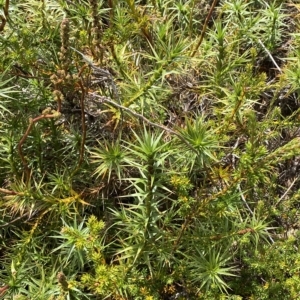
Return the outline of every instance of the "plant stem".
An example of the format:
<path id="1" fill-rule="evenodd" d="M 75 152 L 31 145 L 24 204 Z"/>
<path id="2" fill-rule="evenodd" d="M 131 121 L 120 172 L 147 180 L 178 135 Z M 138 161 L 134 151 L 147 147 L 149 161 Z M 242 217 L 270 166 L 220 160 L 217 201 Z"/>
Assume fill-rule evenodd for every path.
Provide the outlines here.
<path id="1" fill-rule="evenodd" d="M 207 26 L 212 14 L 217 2 L 217 0 L 214 0 L 212 4 L 208 14 L 205 20 L 202 31 L 200 37 L 200 38 L 195 48 L 191 54 L 191 57 L 194 57 L 196 53 L 201 45 L 206 31 Z"/>
<path id="2" fill-rule="evenodd" d="M 199 154 L 197 150 L 180 134 L 177 132 L 163 125 L 155 123 L 149 120 L 142 115 L 133 111 L 127 107 L 124 106 L 116 103 L 107 97 L 103 96 L 100 96 L 95 93 L 89 93 L 95 97 L 99 98 L 101 103 L 102 102 L 105 103 L 105 102 L 110 104 L 123 110 L 128 112 L 132 115 L 155 127 L 159 128 L 176 136 L 184 143 L 194 152 L 198 155 Z"/>

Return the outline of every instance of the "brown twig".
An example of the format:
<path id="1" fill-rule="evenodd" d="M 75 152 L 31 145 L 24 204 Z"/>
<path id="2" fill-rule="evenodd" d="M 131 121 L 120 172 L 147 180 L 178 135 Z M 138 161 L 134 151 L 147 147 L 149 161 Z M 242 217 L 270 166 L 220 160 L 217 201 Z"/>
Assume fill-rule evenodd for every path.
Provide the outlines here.
<path id="1" fill-rule="evenodd" d="M 300 177 L 296 177 L 284 193 L 277 202 L 274 206 L 275 207 L 277 207 L 284 199 L 288 193 L 294 185 L 299 178 Z"/>
<path id="2" fill-rule="evenodd" d="M 131 13 L 136 22 L 141 26 L 140 30 L 145 39 L 149 42 L 149 44 L 153 47 L 154 44 L 152 36 L 147 26 L 151 25 L 151 23 L 149 21 L 146 26 L 142 21 L 144 16 L 138 11 L 134 2 L 135 1 L 126 0 L 127 4 L 128 4 L 131 11 Z"/>
<path id="3" fill-rule="evenodd" d="M 0 297 L 4 296 L 8 289 L 9 289 L 9 285 L 6 285 L 0 288 Z"/>
<path id="4" fill-rule="evenodd" d="M 191 55 L 191 57 L 194 57 L 196 53 L 203 41 L 204 36 L 206 31 L 207 25 L 210 19 L 217 2 L 217 0 L 214 0 L 211 6 L 208 14 L 205 20 L 202 31 L 200 37 L 200 38 L 196 46 Z"/>
<path id="5" fill-rule="evenodd" d="M 0 17 L 1 21 L 0 28 L 0 32 L 2 32 L 3 31 L 6 24 L 7 18 L 8 20 L 9 12 L 8 14 L 9 4 L 9 0 L 6 0 L 4 8 L 3 7 L 4 16 L 1 15 Z"/>
<path id="6" fill-rule="evenodd" d="M 172 252 L 176 251 L 183 236 L 186 230 L 193 219 L 199 212 L 198 202 L 196 202 L 193 206 L 191 210 L 191 212 L 185 220 L 181 227 L 181 229 L 177 238 L 174 244 Z M 202 200 L 201 203 L 203 206 L 206 203 L 208 203 L 224 194 L 232 188 L 238 181 L 238 179 L 236 179 L 230 184 L 232 185 L 227 186 L 217 193 L 210 196 Z M 199 196 L 196 197 L 199 198 Z"/>
<path id="7" fill-rule="evenodd" d="M 43 119 L 57 118 L 60 114 L 58 111 L 54 111 L 54 113 L 45 113 L 33 119 L 31 117 L 29 120 L 29 124 L 26 131 L 21 139 L 18 144 L 18 153 L 21 159 L 24 169 L 25 177 L 26 181 L 28 181 L 30 176 L 30 170 L 28 166 L 28 163 L 23 153 L 22 148 L 22 147 L 24 143 L 31 131 L 35 123 Z"/>
<path id="8" fill-rule="evenodd" d="M 20 193 L 13 191 L 11 191 L 6 189 L 0 188 L 0 193 L 3 193 L 9 195 L 17 195 Z"/>
<path id="9" fill-rule="evenodd" d="M 163 125 L 155 123 L 149 120 L 142 115 L 133 111 L 127 107 L 118 104 L 107 97 L 97 95 L 96 93 L 91 93 L 93 96 L 101 99 L 100 101 L 105 103 L 105 102 L 110 104 L 116 107 L 128 112 L 132 115 L 142 120 L 148 124 L 161 129 L 172 134 L 176 136 L 194 152 L 198 155 L 199 155 L 198 151 L 179 133 Z"/>
<path id="10" fill-rule="evenodd" d="M 25 213 L 27 214 L 24 214 L 16 218 L 15 218 L 11 221 L 4 224 L 0 225 L 0 228 L 3 228 L 8 226 L 23 218 L 28 216 L 29 214 L 30 213 Z"/>

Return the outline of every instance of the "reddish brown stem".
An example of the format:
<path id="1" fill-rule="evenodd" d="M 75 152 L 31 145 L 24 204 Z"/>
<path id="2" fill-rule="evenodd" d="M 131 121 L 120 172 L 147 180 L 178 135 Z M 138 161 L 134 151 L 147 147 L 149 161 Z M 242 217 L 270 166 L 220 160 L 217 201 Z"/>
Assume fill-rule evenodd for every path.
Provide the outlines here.
<path id="1" fill-rule="evenodd" d="M 28 166 L 28 163 L 23 153 L 22 148 L 23 145 L 25 141 L 30 133 L 32 129 L 34 124 L 39 121 L 43 119 L 56 118 L 57 118 L 57 115 L 55 114 L 44 114 L 32 119 L 30 119 L 30 123 L 25 133 L 21 139 L 18 144 L 18 152 L 22 162 L 24 168 L 25 176 L 26 181 L 28 181 L 30 176 L 30 170 Z"/>
<path id="2" fill-rule="evenodd" d="M 195 49 L 193 51 L 191 55 L 191 57 L 194 57 L 197 51 L 201 45 L 206 31 L 207 25 L 212 15 L 212 14 L 217 2 L 217 0 L 214 0 L 211 6 L 208 14 L 205 20 L 202 31 L 200 37 L 200 38 L 197 44 Z"/>
<path id="3" fill-rule="evenodd" d="M 0 16 L 1 21 L 0 28 L 0 32 L 3 31 L 6 24 L 7 19 L 9 15 L 8 11 L 9 7 L 9 0 L 6 0 L 4 8 L 3 7 L 4 16 Z"/>
<path id="4" fill-rule="evenodd" d="M 20 194 L 20 193 L 13 191 L 8 190 L 6 189 L 0 188 L 0 193 L 3 193 L 9 195 L 16 195 Z"/>
<path id="5" fill-rule="evenodd" d="M 4 296 L 7 291 L 9 288 L 9 287 L 10 286 L 6 285 L 1 288 L 0 289 L 0 297 Z"/>

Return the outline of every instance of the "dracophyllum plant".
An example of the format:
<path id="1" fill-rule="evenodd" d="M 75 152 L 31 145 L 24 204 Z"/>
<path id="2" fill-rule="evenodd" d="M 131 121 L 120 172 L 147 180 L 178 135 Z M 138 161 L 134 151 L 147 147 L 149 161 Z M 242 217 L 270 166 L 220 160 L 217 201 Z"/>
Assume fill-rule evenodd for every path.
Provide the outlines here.
<path id="1" fill-rule="evenodd" d="M 165 234 L 163 231 L 164 215 L 166 214 L 166 203 L 171 192 L 164 182 L 164 178 L 167 174 L 166 161 L 173 151 L 169 149 L 168 143 L 164 143 L 163 138 L 163 133 L 151 133 L 144 128 L 143 134 L 139 135 L 134 132 L 135 142 L 131 143 L 126 147 L 132 158 L 130 163 L 133 170 L 133 178 L 123 178 L 130 181 L 129 194 L 123 197 L 125 199 L 133 199 L 135 203 L 121 203 L 121 210 L 114 210 L 113 215 L 115 219 L 115 225 L 120 229 L 118 234 L 118 249 L 119 259 L 127 259 L 129 265 L 141 264 L 145 264 L 151 273 L 156 260 L 152 258 L 158 255 L 160 242 L 161 244 Z"/>
<path id="2" fill-rule="evenodd" d="M 178 162 L 182 170 L 187 170 L 191 174 L 197 176 L 196 173 L 204 169 L 212 162 L 217 160 L 213 152 L 220 147 L 215 134 L 214 129 L 210 129 L 207 122 L 206 124 L 203 118 L 198 117 L 194 120 L 187 120 L 185 128 L 179 130 L 181 136 L 185 139 L 187 143 L 179 142 L 182 152 L 178 152 L 175 154 L 179 154 Z"/>

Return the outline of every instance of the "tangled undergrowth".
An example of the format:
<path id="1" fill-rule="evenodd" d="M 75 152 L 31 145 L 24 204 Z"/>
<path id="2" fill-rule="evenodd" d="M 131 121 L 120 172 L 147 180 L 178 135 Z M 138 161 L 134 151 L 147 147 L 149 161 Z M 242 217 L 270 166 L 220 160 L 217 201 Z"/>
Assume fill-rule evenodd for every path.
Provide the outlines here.
<path id="1" fill-rule="evenodd" d="M 0 295 L 1 299 L 146 299 L 300 299 L 299 263 L 300 133 L 299 95 L 300 77 L 300 6 L 297 1 L 264 0 L 234 1 L 182 0 L 135 1 L 57 0 L 2 0 L 0 20 L 1 71 L 0 84 L 0 180 L 1 242 Z"/>

